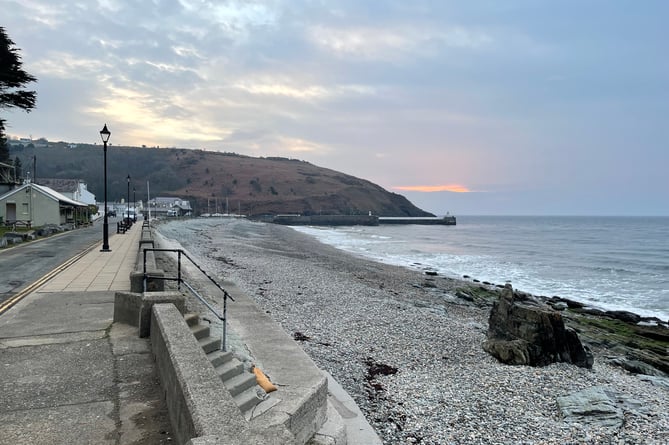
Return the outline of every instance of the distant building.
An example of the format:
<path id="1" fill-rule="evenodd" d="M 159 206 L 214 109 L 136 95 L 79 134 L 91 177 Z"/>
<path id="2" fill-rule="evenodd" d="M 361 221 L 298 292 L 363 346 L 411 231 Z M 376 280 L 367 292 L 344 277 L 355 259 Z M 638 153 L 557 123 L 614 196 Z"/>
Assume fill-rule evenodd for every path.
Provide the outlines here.
<path id="1" fill-rule="evenodd" d="M 52 189 L 76 201 L 91 205 L 95 205 L 96 203 L 95 195 L 87 190 L 87 185 L 84 181 L 79 179 L 39 178 L 39 183 Z"/>
<path id="2" fill-rule="evenodd" d="M 90 221 L 90 216 L 88 204 L 76 201 L 48 187 L 32 183 L 27 183 L 0 196 L 0 219 L 5 224 L 14 224 L 35 227 L 51 224 L 57 225 L 86 223 Z"/>
<path id="3" fill-rule="evenodd" d="M 192 208 L 190 202 L 177 197 L 156 197 L 149 202 L 149 207 L 151 210 L 152 216 L 192 216 Z"/>

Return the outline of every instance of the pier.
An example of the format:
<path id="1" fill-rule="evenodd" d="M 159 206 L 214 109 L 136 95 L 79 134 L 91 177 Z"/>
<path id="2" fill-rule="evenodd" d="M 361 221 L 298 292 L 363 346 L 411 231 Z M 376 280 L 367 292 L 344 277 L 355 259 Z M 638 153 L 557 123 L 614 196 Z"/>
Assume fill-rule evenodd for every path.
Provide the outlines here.
<path id="1" fill-rule="evenodd" d="M 277 224 L 290 225 L 332 226 L 351 226 L 356 225 L 377 226 L 381 224 L 400 224 L 407 225 L 411 224 L 422 225 L 456 225 L 456 219 L 454 216 L 436 217 L 380 217 L 371 215 L 278 215 L 273 217 L 270 221 Z"/>
<path id="2" fill-rule="evenodd" d="M 406 224 L 429 225 L 456 225 L 456 218 L 453 216 L 446 216 L 441 218 L 437 217 L 379 217 L 378 220 L 379 224 Z"/>

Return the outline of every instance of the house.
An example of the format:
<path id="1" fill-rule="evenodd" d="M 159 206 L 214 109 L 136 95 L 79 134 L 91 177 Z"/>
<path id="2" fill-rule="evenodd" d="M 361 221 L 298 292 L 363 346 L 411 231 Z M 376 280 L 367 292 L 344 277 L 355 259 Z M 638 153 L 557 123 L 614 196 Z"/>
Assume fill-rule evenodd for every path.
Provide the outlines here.
<path id="1" fill-rule="evenodd" d="M 50 224 L 57 225 L 86 223 L 90 221 L 90 213 L 88 204 L 76 201 L 48 187 L 32 183 L 26 183 L 7 192 L 0 196 L 0 220 L 5 224 L 15 224 L 30 227 L 37 227 Z"/>
<path id="2" fill-rule="evenodd" d="M 54 190 L 75 201 L 91 205 L 95 205 L 96 203 L 95 195 L 87 190 L 87 185 L 83 180 L 77 179 L 44 178 L 43 178 L 39 178 L 39 183 Z"/>
<path id="3" fill-rule="evenodd" d="M 177 197 L 155 197 L 149 204 L 153 215 L 158 216 L 188 216 L 192 215 L 192 208 L 190 202 Z"/>

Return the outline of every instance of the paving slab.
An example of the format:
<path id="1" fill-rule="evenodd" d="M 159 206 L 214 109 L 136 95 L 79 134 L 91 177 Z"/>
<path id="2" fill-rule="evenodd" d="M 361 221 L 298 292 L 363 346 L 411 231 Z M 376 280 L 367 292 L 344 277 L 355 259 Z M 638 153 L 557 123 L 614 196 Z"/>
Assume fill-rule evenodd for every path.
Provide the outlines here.
<path id="1" fill-rule="evenodd" d="M 70 405 L 113 399 L 114 363 L 108 338 L 99 340 L 10 348 L 0 350 L 0 362 L 2 366 L 2 374 L 0 378 L 0 412 Z"/>
<path id="2" fill-rule="evenodd" d="M 0 318 L 0 338 L 20 337 L 62 333 L 105 330 L 112 324 L 114 292 L 72 292 L 58 293 L 34 293 L 28 296 Z"/>
<path id="3" fill-rule="evenodd" d="M 113 401 L 97 401 L 84 404 L 4 412 L 0 412 L 0 445 L 43 445 L 66 444 L 88 444 L 111 445 L 116 444 L 116 427 L 115 422 L 111 415 L 114 409 Z"/>

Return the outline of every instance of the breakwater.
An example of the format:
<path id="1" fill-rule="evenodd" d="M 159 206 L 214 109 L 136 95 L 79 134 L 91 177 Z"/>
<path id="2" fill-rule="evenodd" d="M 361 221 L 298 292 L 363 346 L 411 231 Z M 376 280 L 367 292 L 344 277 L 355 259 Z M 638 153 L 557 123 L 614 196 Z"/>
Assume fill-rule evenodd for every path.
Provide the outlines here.
<path id="1" fill-rule="evenodd" d="M 437 217 L 378 217 L 379 224 L 404 224 L 433 225 L 456 225 L 456 218 L 453 216 L 446 216 L 441 218 Z"/>
<path id="2" fill-rule="evenodd" d="M 278 224 L 295 226 L 300 225 L 325 226 L 351 226 L 355 225 L 372 226 L 377 226 L 381 224 L 395 224 L 444 225 L 456 225 L 456 218 L 452 216 L 447 216 L 442 218 L 434 217 L 380 217 L 372 215 L 276 215 L 268 221 Z"/>

